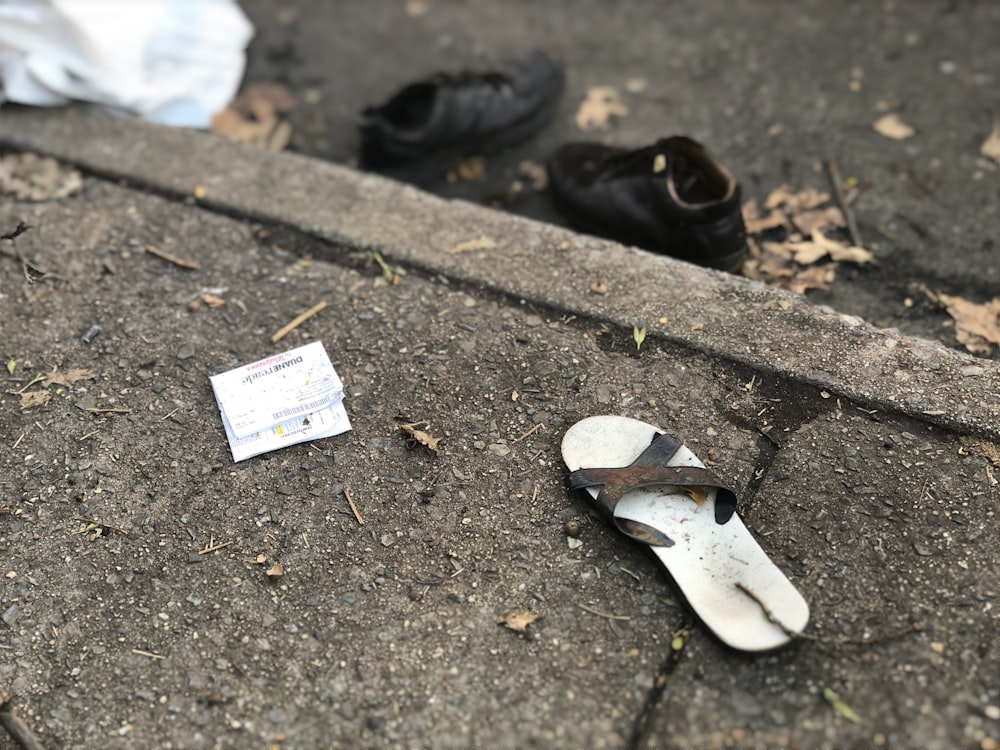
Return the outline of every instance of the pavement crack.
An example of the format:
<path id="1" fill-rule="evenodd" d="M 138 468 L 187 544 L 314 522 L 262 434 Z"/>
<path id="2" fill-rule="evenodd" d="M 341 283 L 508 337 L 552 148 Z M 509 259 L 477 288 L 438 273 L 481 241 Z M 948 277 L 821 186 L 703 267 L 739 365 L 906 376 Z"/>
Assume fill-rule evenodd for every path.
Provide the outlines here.
<path id="1" fill-rule="evenodd" d="M 637 750 L 645 746 L 652 727 L 652 720 L 657 709 L 661 703 L 664 692 L 670 677 L 677 671 L 683 657 L 684 649 L 693 634 L 693 617 L 686 615 L 681 626 L 671 634 L 670 652 L 662 664 L 641 708 L 633 724 L 631 733 L 625 747 L 629 750 Z"/>

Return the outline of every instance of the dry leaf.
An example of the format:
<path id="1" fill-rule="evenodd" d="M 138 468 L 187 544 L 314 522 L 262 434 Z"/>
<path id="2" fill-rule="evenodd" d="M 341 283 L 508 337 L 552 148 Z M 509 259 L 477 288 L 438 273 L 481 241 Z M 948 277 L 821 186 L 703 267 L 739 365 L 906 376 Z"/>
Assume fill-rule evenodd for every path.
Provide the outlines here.
<path id="1" fill-rule="evenodd" d="M 628 113 L 628 109 L 619 99 L 616 89 L 609 86 L 597 86 L 589 89 L 576 114 L 576 125 L 582 131 L 587 131 L 595 128 L 608 129 L 611 117 L 625 117 Z"/>
<path id="2" fill-rule="evenodd" d="M 788 203 L 792 195 L 790 187 L 786 184 L 782 184 L 771 192 L 765 200 L 763 206 L 765 210 L 770 210 L 782 205 Z"/>
<path id="3" fill-rule="evenodd" d="M 817 208 L 829 202 L 832 196 L 829 193 L 820 191 L 811 187 L 807 187 L 797 193 L 794 197 L 796 210 L 803 211 Z"/>
<path id="4" fill-rule="evenodd" d="M 496 248 L 496 243 L 490 238 L 484 235 L 478 238 L 460 243 L 451 248 L 450 254 L 458 254 L 464 252 L 475 250 L 486 250 Z"/>
<path id="5" fill-rule="evenodd" d="M 480 180 L 483 176 L 485 172 L 485 159 L 481 156 L 472 156 L 461 159 L 456 165 L 453 173 L 455 177 L 464 181 L 468 182 Z"/>
<path id="6" fill-rule="evenodd" d="M 260 82 L 247 85 L 227 108 L 215 114 L 210 127 L 211 131 L 237 143 L 244 143 L 277 151 L 283 150 L 289 143 L 292 131 L 290 123 L 281 119 L 280 115 L 289 113 L 295 106 L 295 99 L 289 88 L 283 84 L 271 82 Z"/>
<path id="7" fill-rule="evenodd" d="M 827 264 L 820 266 L 812 266 L 794 274 L 783 287 L 798 294 L 802 294 L 809 289 L 828 289 L 830 284 L 836 280 L 836 264 Z"/>
<path id="8" fill-rule="evenodd" d="M 519 632 L 525 632 L 526 627 L 532 623 L 542 618 L 544 615 L 540 614 L 536 614 L 526 610 L 510 612 L 497 618 L 497 624 L 501 624 L 514 631 Z"/>
<path id="9" fill-rule="evenodd" d="M 1000 115 L 994 116 L 993 129 L 989 137 L 983 143 L 980 148 L 981 155 L 987 158 L 992 159 L 1000 163 Z"/>
<path id="10" fill-rule="evenodd" d="M 525 177 L 531 181 L 532 187 L 535 191 L 544 191 L 548 184 L 548 173 L 545 166 L 529 160 L 523 160 L 518 167 L 518 174 Z"/>
<path id="11" fill-rule="evenodd" d="M 778 258 L 782 258 L 790 261 L 794 259 L 794 252 L 792 248 L 792 243 L 787 243 L 767 241 L 763 241 L 760 245 L 762 251 L 762 255 L 768 255 Z"/>
<path id="12" fill-rule="evenodd" d="M 785 243 L 792 250 L 794 261 L 802 265 L 809 265 L 828 255 L 834 262 L 850 262 L 858 264 L 876 263 L 875 257 L 870 251 L 828 238 L 818 230 L 814 230 L 809 241 Z"/>
<path id="13" fill-rule="evenodd" d="M 256 564 L 264 564 L 267 560 L 267 556 L 262 553 L 255 558 L 253 562 Z"/>
<path id="14" fill-rule="evenodd" d="M 281 564 L 275 561 L 265 572 L 268 577 L 275 578 L 283 576 L 283 568 Z"/>
<path id="15" fill-rule="evenodd" d="M 425 431 L 418 429 L 418 425 L 426 425 L 426 422 L 416 422 L 401 425 L 401 429 L 408 433 L 414 440 L 434 451 L 438 451 L 438 444 L 442 438 L 434 437 Z"/>
<path id="16" fill-rule="evenodd" d="M 873 123 L 873 129 L 880 134 L 888 138 L 896 140 L 903 140 L 911 137 L 916 134 L 913 128 L 902 121 L 897 113 L 889 113 L 881 117 Z"/>
<path id="17" fill-rule="evenodd" d="M 79 171 L 60 165 L 55 159 L 39 157 L 36 153 L 10 154 L 0 157 L 0 193 L 9 193 L 22 200 L 37 202 L 55 200 L 71 196 L 82 190 L 82 177 Z"/>
<path id="18" fill-rule="evenodd" d="M 939 295 L 939 299 L 945 306 L 948 313 L 955 321 L 957 339 L 970 351 L 982 354 L 990 354 L 993 344 L 1000 344 L 1000 326 L 997 321 L 1000 314 L 1000 296 L 987 303 L 977 304 L 960 297 Z"/>
<path id="19" fill-rule="evenodd" d="M 765 217 L 744 218 L 745 227 L 749 234 L 756 234 L 780 227 L 788 227 L 788 220 L 786 215 L 780 210 L 770 211 Z"/>
<path id="20" fill-rule="evenodd" d="M 877 260 L 873 253 L 863 248 L 855 246 L 850 246 L 843 243 L 837 243 L 836 247 L 831 247 L 830 254 L 831 259 L 836 262 L 844 262 L 862 265 L 870 263 L 876 264 Z"/>
<path id="21" fill-rule="evenodd" d="M 816 230 L 824 230 L 832 228 L 846 228 L 846 222 L 842 211 L 836 205 L 825 208 L 804 210 L 794 214 L 792 221 L 796 228 L 805 235 L 810 235 Z"/>
<path id="22" fill-rule="evenodd" d="M 960 438 L 960 443 L 964 449 L 989 460 L 994 467 L 1000 468 L 1000 447 L 993 443 L 982 439 L 965 436 Z"/>
<path id="23" fill-rule="evenodd" d="M 46 387 L 53 385 L 69 387 L 73 386 L 77 381 L 88 379 L 93 379 L 97 376 L 91 371 L 79 368 L 68 370 L 64 372 L 59 372 L 57 368 L 53 368 L 53 370 L 48 374 L 43 382 L 43 386 Z"/>
<path id="24" fill-rule="evenodd" d="M 38 391 L 31 391 L 20 393 L 20 408 L 24 410 L 47 404 L 52 395 L 46 390 L 40 390 Z"/>
<path id="25" fill-rule="evenodd" d="M 829 249 L 822 244 L 811 241 L 786 243 L 784 246 L 792 251 L 792 257 L 795 262 L 803 266 L 812 264 L 829 254 Z"/>
<path id="26" fill-rule="evenodd" d="M 705 502 L 708 496 L 709 488 L 701 486 L 690 486 L 681 488 L 683 492 L 689 496 L 699 506 Z"/>
<path id="27" fill-rule="evenodd" d="M 225 305 L 225 299 L 209 293 L 205 293 L 201 295 L 201 300 L 210 307 L 217 308 L 221 307 Z"/>

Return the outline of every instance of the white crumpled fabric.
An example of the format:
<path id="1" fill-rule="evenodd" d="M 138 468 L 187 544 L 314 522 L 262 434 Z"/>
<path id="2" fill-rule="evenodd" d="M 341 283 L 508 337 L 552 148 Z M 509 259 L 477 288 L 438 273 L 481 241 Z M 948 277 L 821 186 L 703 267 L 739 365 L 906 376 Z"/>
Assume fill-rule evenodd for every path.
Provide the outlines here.
<path id="1" fill-rule="evenodd" d="M 238 89 L 245 67 L 245 49 L 253 35 L 253 27 L 234 0 L 0 0 L 0 84 L 4 100 L 29 105 L 52 106 L 80 100 L 98 103 L 120 113 L 135 114 L 152 121 L 173 126 L 207 128 L 214 113 L 226 107 Z"/>

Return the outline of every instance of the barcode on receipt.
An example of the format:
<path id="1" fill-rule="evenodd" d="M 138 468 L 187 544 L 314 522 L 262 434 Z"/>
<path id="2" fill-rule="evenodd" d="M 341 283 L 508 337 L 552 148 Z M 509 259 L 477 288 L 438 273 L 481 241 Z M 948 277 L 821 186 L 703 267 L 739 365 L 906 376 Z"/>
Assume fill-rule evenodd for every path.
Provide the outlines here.
<path id="1" fill-rule="evenodd" d="M 298 414 L 311 411 L 321 406 L 328 404 L 329 399 L 321 399 L 310 403 L 282 410 L 274 413 L 272 418 L 276 421 L 292 415 Z"/>

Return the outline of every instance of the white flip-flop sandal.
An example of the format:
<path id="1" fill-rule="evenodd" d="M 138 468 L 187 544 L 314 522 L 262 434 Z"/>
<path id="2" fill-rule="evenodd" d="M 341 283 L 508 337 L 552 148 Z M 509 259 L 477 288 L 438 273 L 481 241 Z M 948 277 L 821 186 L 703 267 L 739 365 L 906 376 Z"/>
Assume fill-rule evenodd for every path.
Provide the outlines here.
<path id="1" fill-rule="evenodd" d="M 622 533 L 650 546 L 679 587 L 698 616 L 726 645 L 745 651 L 766 651 L 785 645 L 805 628 L 810 613 L 805 599 L 767 555 L 736 513 L 736 496 L 692 452 L 651 425 L 625 416 L 594 416 L 574 424 L 565 434 L 561 445 L 564 460 L 571 473 L 566 480 L 570 489 L 586 489 L 597 505 Z"/>

